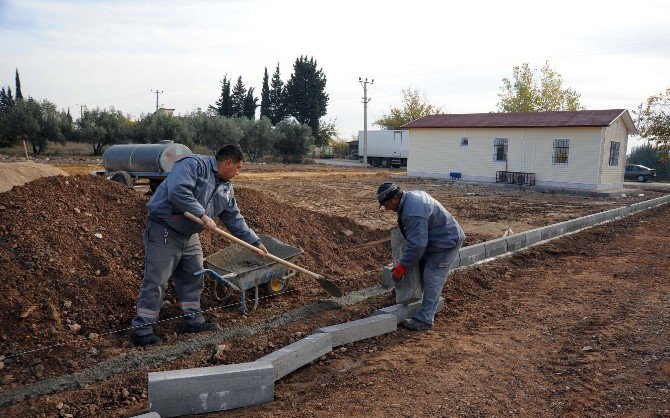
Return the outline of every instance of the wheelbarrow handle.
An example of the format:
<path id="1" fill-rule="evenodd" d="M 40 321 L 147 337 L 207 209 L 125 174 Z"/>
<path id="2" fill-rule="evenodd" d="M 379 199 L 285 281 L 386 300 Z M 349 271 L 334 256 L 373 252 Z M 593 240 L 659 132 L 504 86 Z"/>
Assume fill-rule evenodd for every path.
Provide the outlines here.
<path id="1" fill-rule="evenodd" d="M 230 234 L 215 226 L 214 230 L 215 232 L 236 243 L 260 255 L 263 255 L 268 258 L 281 264 L 319 280 L 325 280 L 323 276 L 298 266 L 290 262 L 269 253 L 266 253 L 262 250 Z M 187 211 L 188 212 L 184 212 L 184 216 L 192 221 L 204 226 L 204 221 Z"/>

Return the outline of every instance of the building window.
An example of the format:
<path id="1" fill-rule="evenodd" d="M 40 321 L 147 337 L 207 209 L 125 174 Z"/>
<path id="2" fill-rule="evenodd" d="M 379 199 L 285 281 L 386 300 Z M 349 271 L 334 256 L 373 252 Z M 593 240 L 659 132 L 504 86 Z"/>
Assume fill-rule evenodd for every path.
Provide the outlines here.
<path id="1" fill-rule="evenodd" d="M 612 166 L 618 166 L 619 156 L 620 142 L 612 141 L 610 143 L 610 150 L 609 165 Z"/>
<path id="2" fill-rule="evenodd" d="M 460 141 L 460 146 L 465 147 L 469 146 L 468 145 L 468 138 L 464 137 L 462 137 Z"/>
<path id="3" fill-rule="evenodd" d="M 554 139 L 553 144 L 553 150 L 552 163 L 556 165 L 567 165 L 568 161 L 570 141 L 569 139 Z"/>
<path id="4" fill-rule="evenodd" d="M 505 162 L 507 159 L 507 154 L 508 140 L 505 138 L 494 138 L 494 151 L 493 162 Z"/>

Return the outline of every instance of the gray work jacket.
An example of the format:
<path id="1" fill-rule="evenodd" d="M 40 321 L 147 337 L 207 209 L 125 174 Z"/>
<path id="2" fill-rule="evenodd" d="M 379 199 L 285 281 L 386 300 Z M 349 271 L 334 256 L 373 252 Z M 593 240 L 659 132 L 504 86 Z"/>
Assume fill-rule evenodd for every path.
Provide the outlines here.
<path id="1" fill-rule="evenodd" d="M 218 218 L 234 236 L 250 244 L 258 246 L 260 240 L 253 230 L 249 228 L 239 210 L 234 194 L 232 183 L 228 181 L 221 181 L 218 177 L 218 171 L 216 157 L 193 154 L 176 162 L 167 178 L 161 183 L 147 204 L 149 218 L 166 225 L 183 235 L 189 235 L 201 232 L 204 228 L 196 223 L 185 218 L 182 214 L 187 211 L 200 218 L 205 213 L 211 218 Z"/>
<path id="2" fill-rule="evenodd" d="M 459 224 L 447 210 L 436 200 L 424 191 L 408 191 L 403 193 L 398 209 L 398 224 L 403 235 L 407 241 L 407 246 L 401 258 L 400 263 L 408 267 L 418 262 L 426 251 L 431 252 L 445 251 L 455 247 L 465 240 L 465 235 Z"/>

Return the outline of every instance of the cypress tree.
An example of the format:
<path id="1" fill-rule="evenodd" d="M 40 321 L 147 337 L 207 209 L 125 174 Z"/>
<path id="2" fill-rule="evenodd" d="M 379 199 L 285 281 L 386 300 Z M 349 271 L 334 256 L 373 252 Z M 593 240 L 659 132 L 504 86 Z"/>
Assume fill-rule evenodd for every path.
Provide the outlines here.
<path id="1" fill-rule="evenodd" d="M 4 87 L 3 86 L 0 92 L 0 115 L 7 113 L 8 109 L 8 108 L 7 104 L 8 100 L 7 94 Z"/>
<path id="2" fill-rule="evenodd" d="M 286 116 L 283 99 L 284 89 L 284 85 L 280 75 L 279 62 L 278 64 L 272 78 L 269 93 L 269 117 L 273 125 L 275 125 L 281 121 Z"/>
<path id="3" fill-rule="evenodd" d="M 244 99 L 243 110 L 243 114 L 247 119 L 255 120 L 255 113 L 258 106 L 257 102 L 258 98 L 254 97 L 253 93 L 255 88 L 251 87 L 247 92 Z"/>
<path id="4" fill-rule="evenodd" d="M 233 115 L 240 117 L 244 115 L 245 105 L 245 101 L 247 94 L 247 92 L 241 77 L 239 75 L 236 85 L 233 87 L 232 94 Z"/>
<path id="5" fill-rule="evenodd" d="M 322 69 L 317 69 L 317 63 L 314 59 L 301 56 L 295 61 L 291 77 L 286 84 L 285 91 L 286 108 L 290 115 L 296 118 L 299 122 L 312 128 L 313 134 L 319 143 L 319 118 L 326 114 L 329 97 L 325 92 L 326 78 Z"/>
<path id="6" fill-rule="evenodd" d="M 7 92 L 4 87 L 3 87 L 0 93 L 0 114 L 4 114 L 8 112 L 15 104 L 14 100 L 12 97 L 11 88 L 8 87 Z"/>
<path id="7" fill-rule="evenodd" d="M 16 89 L 15 94 L 16 100 L 22 100 L 23 98 L 22 92 L 21 89 L 21 85 L 19 76 L 18 69 L 16 69 L 15 78 L 15 83 Z"/>
<path id="8" fill-rule="evenodd" d="M 220 99 L 216 101 L 214 105 L 209 106 L 210 110 L 215 111 L 220 115 L 227 117 L 233 116 L 234 112 L 232 108 L 232 101 L 230 91 L 230 82 L 225 75 L 224 78 L 221 82 L 222 86 Z"/>
<path id="9" fill-rule="evenodd" d="M 264 75 L 261 94 L 260 115 L 261 117 L 265 116 L 270 118 L 270 98 L 269 79 L 267 69 L 267 67 L 265 67 Z"/>

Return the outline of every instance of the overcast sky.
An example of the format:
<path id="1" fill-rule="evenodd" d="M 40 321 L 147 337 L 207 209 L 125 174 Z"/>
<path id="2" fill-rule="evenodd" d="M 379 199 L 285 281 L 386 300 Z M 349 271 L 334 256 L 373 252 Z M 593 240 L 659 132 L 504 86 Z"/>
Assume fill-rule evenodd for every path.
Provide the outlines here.
<path id="1" fill-rule="evenodd" d="M 670 1 L 535 1 L 345 1 L 240 1 L 14 1 L 0 0 L 0 85 L 14 87 L 15 67 L 19 70 L 24 95 L 49 100 L 78 116 L 81 104 L 89 108 L 113 106 L 134 117 L 155 110 L 155 97 L 150 90 L 162 90 L 159 103 L 181 115 L 214 103 L 220 94 L 220 81 L 226 73 L 233 80 L 239 76 L 260 95 L 264 67 L 271 75 L 278 62 L 284 82 L 290 77 L 294 60 L 301 55 L 314 57 L 326 75 L 330 100 L 326 119 L 335 121 L 341 138 L 348 139 L 363 128 L 363 92 L 358 77 L 376 80 L 369 88 L 368 128 L 394 105 L 400 105 L 402 88 L 413 87 L 448 114 L 495 111 L 503 77 L 512 78 L 512 67 L 526 62 L 538 70 L 546 60 L 563 77 L 564 85 L 581 93 L 581 103 L 588 109 L 624 108 L 633 110 L 648 97 L 670 87 Z"/>

